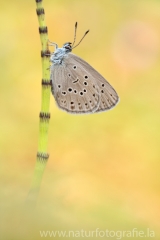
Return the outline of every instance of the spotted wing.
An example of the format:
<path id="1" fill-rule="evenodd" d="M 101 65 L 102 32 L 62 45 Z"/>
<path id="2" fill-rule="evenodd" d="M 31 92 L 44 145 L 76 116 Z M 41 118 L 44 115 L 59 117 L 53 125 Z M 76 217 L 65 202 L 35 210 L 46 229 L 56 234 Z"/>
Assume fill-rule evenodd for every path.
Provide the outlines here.
<path id="1" fill-rule="evenodd" d="M 88 71 L 83 65 L 74 58 L 72 54 L 67 54 L 63 59 L 62 64 L 56 64 L 51 66 L 52 91 L 52 92 L 59 107 L 64 110 L 70 113 L 80 114 L 89 113 L 94 113 L 99 108 L 100 100 L 100 94 L 99 89 L 91 74 Z"/>
<path id="2" fill-rule="evenodd" d="M 99 89 L 98 90 L 100 97 L 100 101 L 96 110 L 96 112 L 106 111 L 114 107 L 118 103 L 119 99 L 118 95 L 112 86 L 106 81 L 104 77 L 97 72 L 94 68 L 89 65 L 89 64 L 79 57 L 71 53 L 69 53 L 69 55 L 72 60 L 72 61 L 78 63 L 76 64 L 82 66 L 80 67 L 87 71 L 89 78 L 91 78 L 91 81 L 97 86 L 95 87 Z"/>

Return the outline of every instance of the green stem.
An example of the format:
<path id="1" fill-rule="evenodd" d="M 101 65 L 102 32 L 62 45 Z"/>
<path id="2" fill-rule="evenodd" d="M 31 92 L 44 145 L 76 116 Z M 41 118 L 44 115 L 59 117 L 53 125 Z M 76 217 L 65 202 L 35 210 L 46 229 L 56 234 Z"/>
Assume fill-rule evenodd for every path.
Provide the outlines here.
<path id="1" fill-rule="evenodd" d="M 49 55 L 50 53 L 48 49 L 48 33 L 47 28 L 45 22 L 45 18 L 44 9 L 42 4 L 42 0 L 36 0 L 37 9 L 36 10 L 38 18 L 39 24 L 39 29 L 40 37 L 42 48 L 41 52 L 42 66 L 42 84 L 41 105 L 41 111 L 39 117 L 40 117 L 39 128 L 39 133 L 38 150 L 36 162 L 33 179 L 30 191 L 28 196 L 27 203 L 29 203 L 33 206 L 35 206 L 37 200 L 41 182 L 42 178 L 49 155 L 47 154 L 48 136 L 49 123 L 50 115 L 49 111 L 50 103 L 50 94 L 51 90 L 50 73 L 49 68 L 50 64 L 49 59 Z"/>

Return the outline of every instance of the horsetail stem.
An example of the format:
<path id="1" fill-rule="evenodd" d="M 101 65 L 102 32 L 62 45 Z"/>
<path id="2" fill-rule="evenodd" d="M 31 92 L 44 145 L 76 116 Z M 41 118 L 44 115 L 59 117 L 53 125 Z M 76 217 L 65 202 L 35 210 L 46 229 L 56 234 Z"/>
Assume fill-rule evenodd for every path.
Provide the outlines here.
<path id="1" fill-rule="evenodd" d="M 36 2 L 37 9 L 36 9 L 39 25 L 39 31 L 42 49 L 41 48 L 42 70 L 42 83 L 41 104 L 41 110 L 39 116 L 39 130 L 38 149 L 35 168 L 34 173 L 32 184 L 28 195 L 27 202 L 29 201 L 33 206 L 35 206 L 38 195 L 43 174 L 49 155 L 47 152 L 48 137 L 48 133 L 50 116 L 49 110 L 50 104 L 50 96 L 51 88 L 50 73 L 49 69 L 50 63 L 49 61 L 50 57 L 50 52 L 48 49 L 48 32 L 47 27 L 45 21 L 45 14 L 42 2 L 42 0 L 35 0 Z"/>

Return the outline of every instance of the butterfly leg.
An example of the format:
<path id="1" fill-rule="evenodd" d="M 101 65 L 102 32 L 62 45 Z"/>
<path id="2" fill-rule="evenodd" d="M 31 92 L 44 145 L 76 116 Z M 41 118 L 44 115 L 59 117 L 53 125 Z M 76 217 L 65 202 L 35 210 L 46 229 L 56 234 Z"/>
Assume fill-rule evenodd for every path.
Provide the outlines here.
<path id="1" fill-rule="evenodd" d="M 52 44 L 48 44 L 48 46 L 55 46 L 56 50 L 58 47 L 58 45 L 56 43 L 52 42 L 49 40 L 47 41 Z"/>

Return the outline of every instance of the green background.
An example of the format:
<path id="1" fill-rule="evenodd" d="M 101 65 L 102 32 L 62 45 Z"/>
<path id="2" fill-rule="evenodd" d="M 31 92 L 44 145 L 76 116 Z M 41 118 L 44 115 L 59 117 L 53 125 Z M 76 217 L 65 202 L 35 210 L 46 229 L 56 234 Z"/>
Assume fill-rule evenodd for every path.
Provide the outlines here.
<path id="1" fill-rule="evenodd" d="M 68 41 L 73 42 L 74 24 L 78 21 L 77 41 L 81 38 L 85 31 L 90 28 L 90 32 L 74 52 L 93 66 L 113 85 L 120 97 L 120 102 L 115 109 L 103 113 L 79 116 L 70 115 L 58 109 L 52 96 L 50 109 L 51 115 L 48 150 L 50 157 L 44 174 L 36 210 L 26 215 L 24 208 L 24 203 L 30 187 L 35 163 L 38 141 L 39 114 L 41 102 L 41 61 L 40 52 L 41 48 L 38 30 L 38 24 L 35 1 L 4 1 L 0 0 L 0 43 L 1 49 L 0 60 L 0 153 L 1 167 L 0 171 L 1 177 L 1 220 L 0 233 L 3 240 L 14 239 L 41 239 L 39 230 L 88 230 L 105 229 L 117 231 L 131 230 L 135 228 L 146 232 L 147 227 L 155 232 L 155 238 L 150 237 L 145 239 L 160 239 L 160 179 L 159 171 L 160 167 L 160 35 L 160 0 L 57 0 L 43 1 L 50 40 L 57 42 L 59 46 Z M 57 237 L 53 239 L 62 239 Z M 130 239 L 126 237 L 122 239 Z"/>

